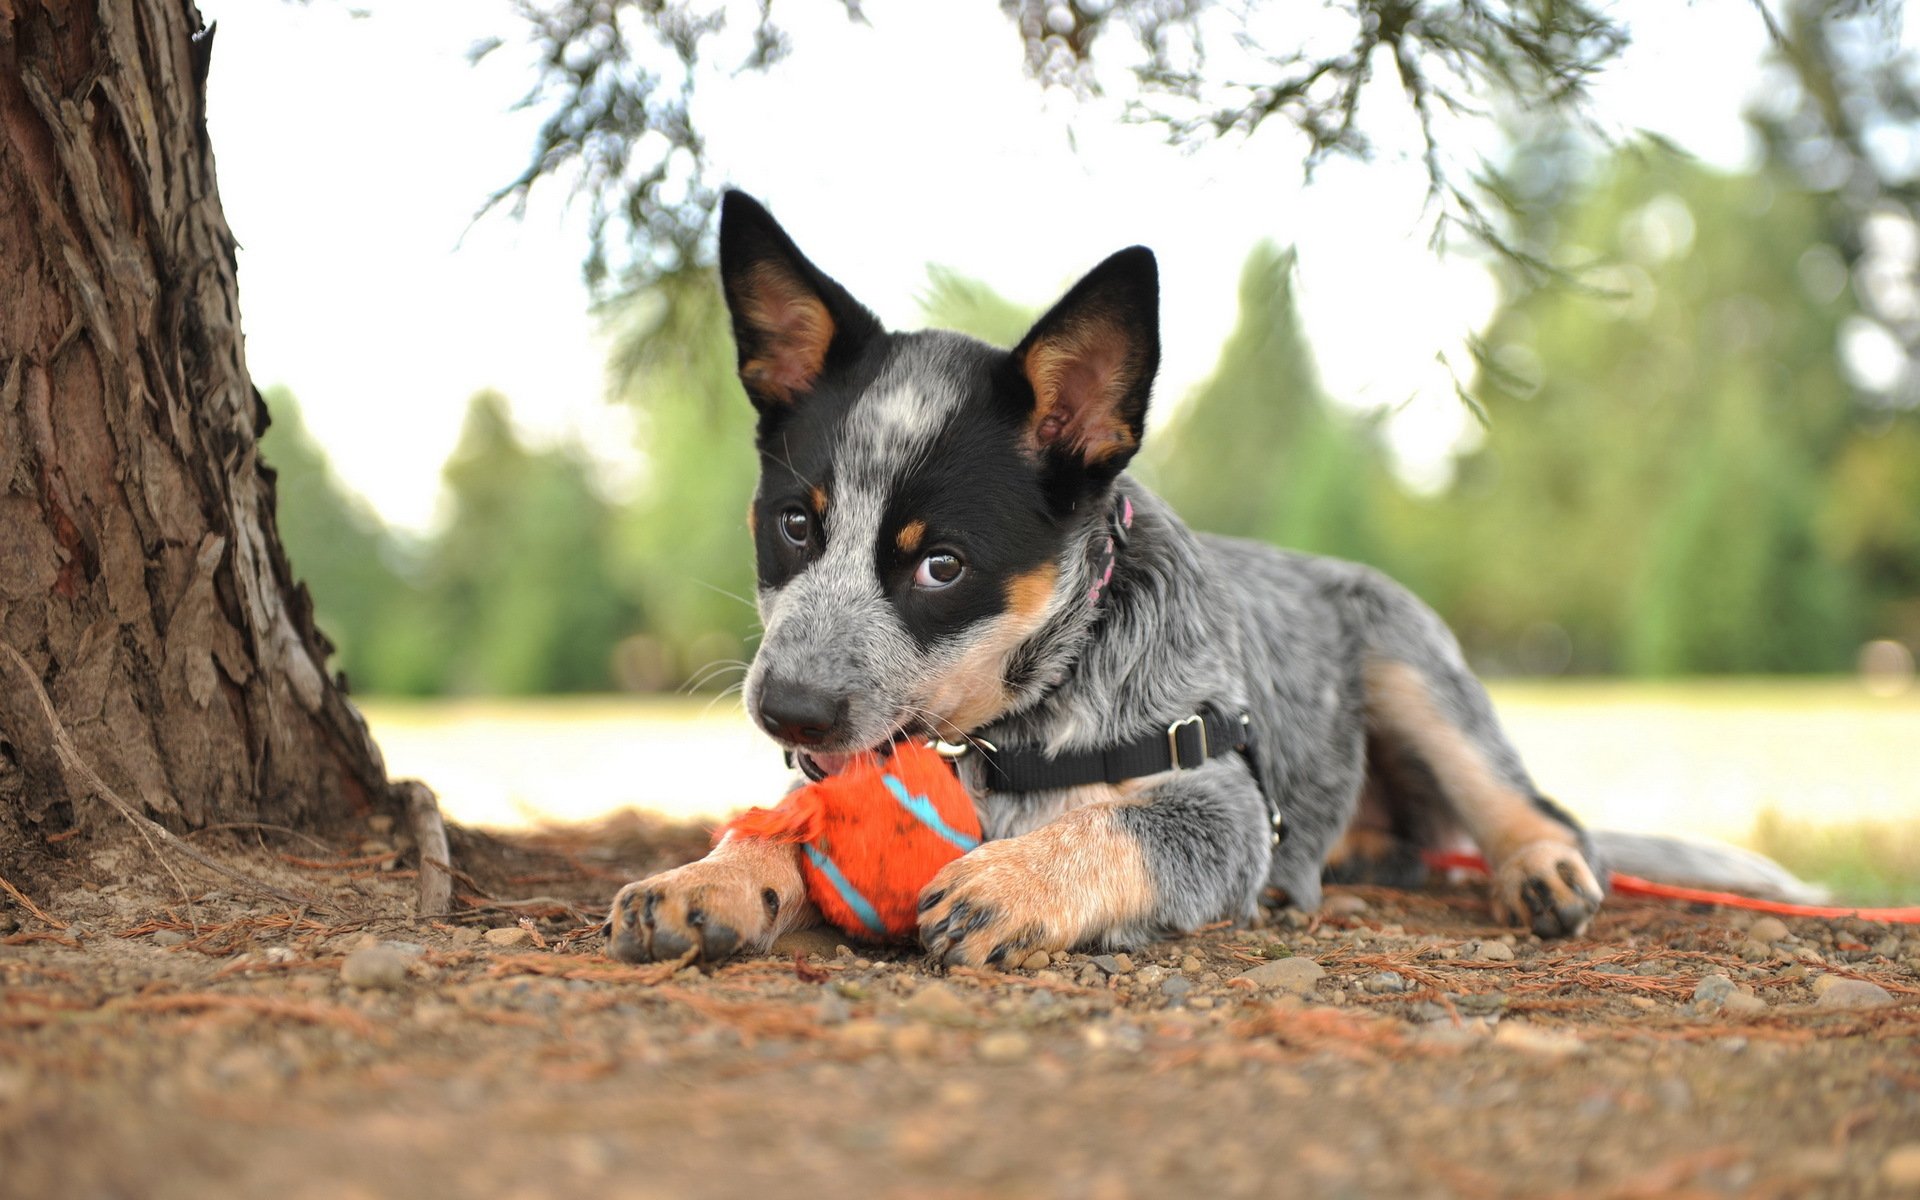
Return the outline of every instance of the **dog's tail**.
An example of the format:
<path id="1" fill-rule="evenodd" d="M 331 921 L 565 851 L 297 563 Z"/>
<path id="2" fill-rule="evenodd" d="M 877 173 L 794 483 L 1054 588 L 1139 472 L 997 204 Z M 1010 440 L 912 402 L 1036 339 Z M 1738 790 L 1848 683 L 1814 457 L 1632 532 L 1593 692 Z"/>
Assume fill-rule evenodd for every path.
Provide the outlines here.
<path id="1" fill-rule="evenodd" d="M 1802 880 L 1775 861 L 1753 852 L 1727 845 L 1666 836 L 1596 830 L 1589 833 L 1598 857 L 1608 870 L 1658 883 L 1799 905 L 1821 905 L 1832 898 L 1827 888 Z"/>

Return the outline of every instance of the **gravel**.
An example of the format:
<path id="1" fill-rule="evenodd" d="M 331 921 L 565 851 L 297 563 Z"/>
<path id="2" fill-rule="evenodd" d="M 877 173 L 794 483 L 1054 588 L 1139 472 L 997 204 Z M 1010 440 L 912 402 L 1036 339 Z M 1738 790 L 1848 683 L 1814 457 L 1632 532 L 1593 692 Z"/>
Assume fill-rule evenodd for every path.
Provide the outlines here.
<path id="1" fill-rule="evenodd" d="M 1271 961 L 1251 968 L 1237 977 L 1253 983 L 1260 990 L 1279 990 L 1302 996 L 1313 994 L 1319 980 L 1325 976 L 1325 970 L 1314 960 L 1300 956 Z"/>
<path id="2" fill-rule="evenodd" d="M 1814 984 L 1817 1007 L 1844 1010 L 1864 1010 L 1888 1007 L 1895 1003 L 1893 996 L 1883 987 L 1869 981 L 1833 976 L 1824 976 Z"/>
<path id="3" fill-rule="evenodd" d="M 391 990 L 401 988 L 405 984 L 409 966 L 414 957 L 390 946 L 376 945 L 356 949 L 347 955 L 340 968 L 341 979 L 350 986 L 361 989 Z"/>

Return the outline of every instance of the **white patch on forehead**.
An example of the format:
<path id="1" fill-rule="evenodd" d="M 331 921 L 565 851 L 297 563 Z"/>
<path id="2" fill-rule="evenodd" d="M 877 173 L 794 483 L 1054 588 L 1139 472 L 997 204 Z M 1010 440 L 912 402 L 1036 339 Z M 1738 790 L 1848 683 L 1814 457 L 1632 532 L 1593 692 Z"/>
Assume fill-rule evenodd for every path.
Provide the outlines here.
<path id="1" fill-rule="evenodd" d="M 873 476 L 859 481 L 883 484 L 924 453 L 963 402 L 964 343 L 937 335 L 920 335 L 904 343 L 854 408 L 846 428 L 847 446 L 843 449 L 840 475 Z"/>

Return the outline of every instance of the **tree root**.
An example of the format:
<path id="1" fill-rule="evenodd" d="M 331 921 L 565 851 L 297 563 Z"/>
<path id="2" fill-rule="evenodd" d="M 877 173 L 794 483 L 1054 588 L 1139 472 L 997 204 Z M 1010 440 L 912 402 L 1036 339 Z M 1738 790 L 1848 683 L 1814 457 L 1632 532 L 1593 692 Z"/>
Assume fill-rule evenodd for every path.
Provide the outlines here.
<path id="1" fill-rule="evenodd" d="M 70 795 L 84 794 L 104 800 L 139 833 L 154 856 L 185 894 L 187 889 L 162 847 L 244 888 L 296 908 L 309 907 L 341 912 L 335 905 L 315 897 L 301 897 L 205 855 L 161 825 L 142 814 L 106 784 L 79 753 L 47 695 L 36 672 L 13 647 L 0 642 L 0 667 L 8 667 L 19 679 L 18 687 L 0 686 L 0 698 L 11 699 L 11 704 L 0 700 L 0 722 L 12 730 L 25 766 L 45 782 L 58 779 Z M 31 721 L 45 741 L 41 747 L 21 737 L 21 726 Z M 445 854 L 444 829 L 440 834 L 440 853 Z"/>
<path id="2" fill-rule="evenodd" d="M 448 916 L 451 907 L 453 878 L 450 851 L 445 825 L 434 794 L 423 782 L 405 779 L 393 785 L 393 794 L 404 803 L 420 862 L 416 911 L 421 918 Z"/>

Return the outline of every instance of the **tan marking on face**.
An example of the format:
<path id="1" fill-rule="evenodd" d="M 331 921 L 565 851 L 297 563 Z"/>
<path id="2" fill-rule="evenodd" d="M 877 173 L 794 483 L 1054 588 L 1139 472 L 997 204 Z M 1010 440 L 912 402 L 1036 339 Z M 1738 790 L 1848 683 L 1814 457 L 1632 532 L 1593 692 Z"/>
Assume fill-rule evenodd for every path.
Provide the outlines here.
<path id="1" fill-rule="evenodd" d="M 824 304 L 796 277 L 772 264 L 761 264 L 750 273 L 740 290 L 740 307 L 745 323 L 760 335 L 759 353 L 741 366 L 740 375 L 749 387 L 775 401 L 786 402 L 812 384 L 822 368 L 836 328 Z"/>
<path id="2" fill-rule="evenodd" d="M 1005 590 L 1009 612 L 1036 623 L 1044 613 L 1053 596 L 1059 573 L 1057 564 L 1048 562 L 1024 574 L 1013 576 L 1007 583 Z"/>
<path id="3" fill-rule="evenodd" d="M 1543 813 L 1530 797 L 1499 780 L 1482 751 L 1439 712 L 1425 676 L 1407 664 L 1375 658 L 1364 667 L 1365 695 L 1368 721 L 1386 736 L 1405 742 L 1418 752 L 1433 772 L 1449 804 L 1495 868 L 1522 847 L 1542 841 L 1577 847 L 1574 831 Z"/>
<path id="4" fill-rule="evenodd" d="M 901 527 L 896 536 L 895 542 L 901 553 L 912 554 L 917 550 L 926 532 L 925 522 L 913 519 Z"/>
<path id="5" fill-rule="evenodd" d="M 1118 325 L 1105 320 L 1088 320 L 1035 343 L 1028 351 L 1022 364 L 1037 399 L 1028 427 L 1028 441 L 1033 450 L 1058 443 L 1079 452 L 1094 464 L 1135 447 L 1137 439 L 1118 408 L 1137 380 L 1130 339 Z"/>
<path id="6" fill-rule="evenodd" d="M 816 513 L 822 516 L 827 512 L 829 497 L 824 488 L 817 485 L 811 488 L 810 494 Z"/>
<path id="7" fill-rule="evenodd" d="M 944 733 L 969 732 L 983 726 L 1004 712 L 1012 700 L 1005 687 L 1005 669 L 1009 656 L 1042 625 L 1056 586 L 1059 568 L 1051 562 L 1007 582 L 1008 609 L 978 633 L 970 647 L 933 690 L 933 694 L 919 707 L 945 720 Z"/>
<path id="8" fill-rule="evenodd" d="M 1158 896 L 1139 841 L 1119 822 L 1116 804 L 1095 804 L 1078 808 L 1028 834 L 988 842 L 942 869 L 926 890 L 946 894 L 920 918 L 923 942 L 957 903 L 964 901 L 973 914 L 988 914 L 985 924 L 956 942 L 928 946 L 951 963 L 982 964 L 994 949 L 1059 950 L 1099 941 L 1110 933 L 1141 921 L 1153 911 Z"/>

